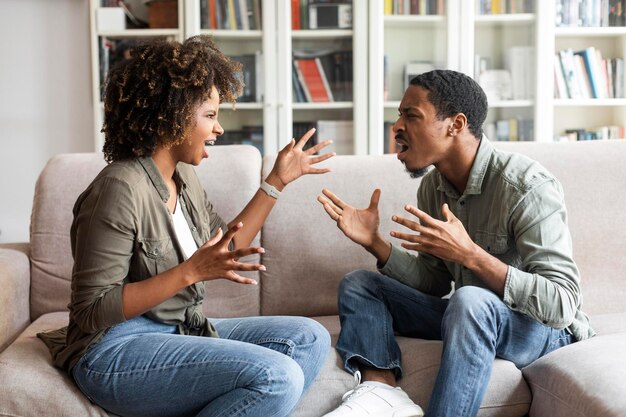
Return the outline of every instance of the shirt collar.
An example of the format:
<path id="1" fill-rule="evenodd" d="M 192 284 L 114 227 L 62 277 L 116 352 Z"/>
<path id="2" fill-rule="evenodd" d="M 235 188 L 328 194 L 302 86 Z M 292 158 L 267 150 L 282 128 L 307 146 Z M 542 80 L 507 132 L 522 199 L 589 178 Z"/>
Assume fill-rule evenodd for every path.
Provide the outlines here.
<path id="1" fill-rule="evenodd" d="M 170 196 L 169 188 L 167 186 L 161 175 L 159 170 L 152 157 L 141 157 L 137 159 L 144 169 L 153 185 L 157 191 L 161 200 L 165 203 L 169 200 Z M 177 166 L 173 177 L 180 191 L 184 189 L 188 186 L 181 176 Z"/>
<path id="2" fill-rule="evenodd" d="M 464 194 L 466 195 L 477 194 L 481 194 L 482 190 L 482 184 L 485 176 L 494 150 L 493 147 L 487 138 L 483 135 L 480 142 L 474 162 L 472 166 Z M 459 198 L 459 194 L 449 181 L 438 171 L 436 172 L 437 182 L 437 190 L 441 191 L 454 198 Z"/>

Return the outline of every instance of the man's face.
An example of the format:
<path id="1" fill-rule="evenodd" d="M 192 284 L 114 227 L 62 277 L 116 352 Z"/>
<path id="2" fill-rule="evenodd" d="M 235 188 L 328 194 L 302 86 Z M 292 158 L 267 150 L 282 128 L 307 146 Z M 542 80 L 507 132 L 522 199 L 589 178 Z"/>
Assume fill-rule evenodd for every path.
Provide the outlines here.
<path id="1" fill-rule="evenodd" d="M 428 91 L 422 87 L 410 85 L 405 92 L 399 108 L 399 116 L 393 127 L 396 142 L 398 151 L 397 158 L 402 162 L 414 178 L 424 175 L 427 171 L 428 166 L 435 164 L 444 156 L 450 142 L 450 138 L 446 133 L 452 122 L 450 118 L 438 120 L 435 108 L 428 99 Z"/>

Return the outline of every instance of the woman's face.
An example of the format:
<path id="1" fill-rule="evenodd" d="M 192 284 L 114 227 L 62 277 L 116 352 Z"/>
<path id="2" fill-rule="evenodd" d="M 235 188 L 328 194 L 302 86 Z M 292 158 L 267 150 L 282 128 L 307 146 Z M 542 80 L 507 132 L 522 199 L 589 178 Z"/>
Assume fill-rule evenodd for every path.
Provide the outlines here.
<path id="1" fill-rule="evenodd" d="M 199 165 L 204 158 L 208 158 L 208 154 L 206 147 L 209 143 L 217 140 L 217 136 L 221 135 L 224 131 L 217 119 L 219 110 L 219 94 L 216 88 L 212 87 L 209 99 L 203 102 L 196 108 L 195 117 L 195 123 L 191 129 L 189 136 L 189 140 L 175 147 L 175 151 L 178 155 L 178 160 L 184 162 L 194 165 Z"/>

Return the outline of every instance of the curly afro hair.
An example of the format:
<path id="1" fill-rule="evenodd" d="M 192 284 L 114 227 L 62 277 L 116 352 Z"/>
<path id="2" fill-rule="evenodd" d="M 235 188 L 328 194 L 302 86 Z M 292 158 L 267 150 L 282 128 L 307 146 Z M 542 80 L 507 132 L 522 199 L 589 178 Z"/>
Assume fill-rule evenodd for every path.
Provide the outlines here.
<path id="1" fill-rule="evenodd" d="M 108 162 L 152 155 L 158 146 L 169 147 L 183 143 L 195 122 L 194 115 L 196 107 L 209 98 L 213 85 L 218 90 L 220 102 L 230 102 L 234 104 L 243 87 L 240 75 L 241 65 L 224 55 L 209 36 L 194 36 L 181 43 L 176 41 L 154 40 L 143 42 L 132 48 L 129 58 L 118 63 L 109 71 L 105 85 L 104 98 L 104 122 L 102 130 L 105 136 L 103 150 L 105 158 Z"/>
<path id="2" fill-rule="evenodd" d="M 419 75 L 410 80 L 410 84 L 421 87 L 429 91 L 428 98 L 437 111 L 437 117 L 441 120 L 462 112 L 467 118 L 469 131 L 479 140 L 483 133 L 482 126 L 487 116 L 488 106 L 487 98 L 480 85 L 470 77 L 462 73 L 450 70 L 434 70 Z"/>

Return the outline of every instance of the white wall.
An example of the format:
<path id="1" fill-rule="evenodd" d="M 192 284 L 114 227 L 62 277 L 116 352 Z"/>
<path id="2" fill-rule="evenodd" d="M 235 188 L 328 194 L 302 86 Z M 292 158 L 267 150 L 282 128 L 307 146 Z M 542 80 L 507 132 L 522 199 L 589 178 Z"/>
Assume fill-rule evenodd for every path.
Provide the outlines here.
<path id="1" fill-rule="evenodd" d="M 28 241 L 30 217 L 36 179 L 48 159 L 55 154 L 73 152 L 87 152 L 93 150 L 92 128 L 93 114 L 91 107 L 88 0 L 0 0 L 0 242 Z"/>

